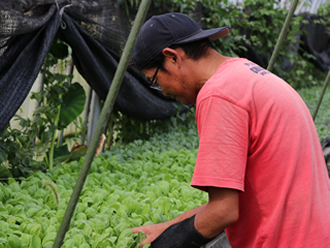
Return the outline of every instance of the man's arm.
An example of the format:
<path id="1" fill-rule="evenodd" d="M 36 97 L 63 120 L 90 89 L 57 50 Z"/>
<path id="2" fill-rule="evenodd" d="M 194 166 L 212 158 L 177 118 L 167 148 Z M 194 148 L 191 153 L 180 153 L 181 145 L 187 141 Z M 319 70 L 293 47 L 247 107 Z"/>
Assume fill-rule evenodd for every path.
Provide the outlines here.
<path id="1" fill-rule="evenodd" d="M 236 190 L 212 187 L 208 187 L 209 198 L 209 202 L 195 209 L 186 212 L 174 219 L 168 222 L 138 227 L 132 229 L 134 233 L 141 231 L 145 233 L 147 239 L 141 243 L 141 247 L 148 243 L 153 242 L 158 237 L 171 235 L 170 232 L 163 232 L 169 227 L 195 215 L 195 227 L 198 232 L 206 238 L 213 238 L 221 232 L 226 227 L 235 222 L 238 218 L 238 191 Z M 162 242 L 165 248 L 167 245 Z M 167 237 L 166 239 L 171 239 L 171 237 Z"/>
<path id="2" fill-rule="evenodd" d="M 146 238 L 140 245 L 142 248 L 145 244 L 150 243 L 156 239 L 162 232 L 170 226 L 182 221 L 183 220 L 189 218 L 198 213 L 201 209 L 205 207 L 206 204 L 205 204 L 201 206 L 183 213 L 174 219 L 166 222 L 152 225 L 148 225 L 132 228 L 133 233 L 137 233 L 141 230 L 146 236 Z"/>
<path id="3" fill-rule="evenodd" d="M 226 228 L 237 221 L 239 217 L 239 191 L 233 189 L 229 189 L 213 187 L 208 187 L 209 201 L 196 215 L 195 220 L 195 227 L 198 232 L 207 238 L 213 238 Z"/>

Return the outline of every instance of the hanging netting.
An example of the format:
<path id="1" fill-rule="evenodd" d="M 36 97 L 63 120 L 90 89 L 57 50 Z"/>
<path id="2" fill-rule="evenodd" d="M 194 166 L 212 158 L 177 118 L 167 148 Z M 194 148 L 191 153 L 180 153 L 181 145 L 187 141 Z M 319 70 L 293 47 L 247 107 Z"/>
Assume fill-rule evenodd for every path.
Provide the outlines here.
<path id="1" fill-rule="evenodd" d="M 74 64 L 82 76 L 101 99 L 105 99 L 116 69 L 133 21 L 137 11 L 137 5 L 130 6 L 131 1 L 121 0 L 82 0 L 0 0 L 0 131 L 4 129 L 26 98 L 39 72 L 56 34 L 72 48 L 72 56 Z M 176 113 L 180 107 L 183 112 L 182 105 L 174 100 L 163 96 L 161 92 L 154 91 L 148 87 L 148 83 L 143 75 L 131 66 L 126 73 L 114 107 L 123 113 L 136 118 L 146 120 L 167 118 Z M 322 54 L 316 59 L 321 59 L 322 70 L 330 70 L 329 36 L 321 40 L 324 46 L 323 50 L 313 48 L 316 40 L 312 38 L 305 39 L 312 53 Z M 157 6 L 155 1 L 151 6 L 147 16 L 149 19 L 152 15 L 167 12 L 164 6 Z M 195 15 L 200 18 L 202 14 L 201 8 L 197 9 Z M 245 56 L 255 62 L 253 57 L 256 53 L 251 50 L 251 57 Z"/>
<path id="2" fill-rule="evenodd" d="M 95 1 L 82 1 L 44 0 L 16 1 L 0 0 L 0 10 L 1 14 L 0 27 L 0 131 L 5 127 L 27 96 L 37 76 L 57 32 L 61 39 L 70 45 L 74 64 L 80 73 L 101 99 L 105 99 L 119 61 L 120 55 L 123 49 L 130 31 L 137 9 L 127 8 L 124 2 L 99 0 Z M 161 92 L 150 89 L 144 76 L 134 68 L 128 68 L 116 101 L 115 108 L 127 115 L 140 119 L 163 119 L 174 115 L 182 105 L 171 98 L 163 96 Z M 151 9 L 149 16 L 158 13 Z"/>

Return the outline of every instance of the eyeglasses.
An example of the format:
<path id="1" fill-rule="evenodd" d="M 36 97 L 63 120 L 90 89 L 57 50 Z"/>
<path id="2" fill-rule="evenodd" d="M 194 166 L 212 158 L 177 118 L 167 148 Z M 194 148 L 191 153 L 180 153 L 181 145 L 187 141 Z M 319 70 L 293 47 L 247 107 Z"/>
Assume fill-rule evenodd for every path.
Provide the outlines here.
<path id="1" fill-rule="evenodd" d="M 161 66 L 162 65 L 158 66 L 152 79 L 150 82 L 150 83 L 149 87 L 156 90 L 162 91 L 161 87 L 156 83 L 156 79 L 155 81 L 158 72 L 161 67 Z"/>

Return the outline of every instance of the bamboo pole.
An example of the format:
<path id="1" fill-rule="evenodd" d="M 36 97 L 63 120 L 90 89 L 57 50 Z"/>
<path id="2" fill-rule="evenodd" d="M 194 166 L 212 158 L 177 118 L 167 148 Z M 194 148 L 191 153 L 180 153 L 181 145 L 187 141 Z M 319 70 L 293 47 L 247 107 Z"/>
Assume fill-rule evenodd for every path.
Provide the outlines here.
<path id="1" fill-rule="evenodd" d="M 290 25 L 291 20 L 295 10 L 298 4 L 299 0 L 294 0 L 294 1 L 291 6 L 289 11 L 282 29 L 273 52 L 268 65 L 267 70 L 272 71 L 273 68 L 277 57 L 278 55 L 283 42 L 286 36 L 286 34 Z"/>
<path id="2" fill-rule="evenodd" d="M 327 75 L 326 80 L 325 80 L 323 88 L 319 99 L 315 110 L 313 114 L 313 117 L 314 123 L 320 106 L 322 101 L 328 85 L 330 81 L 330 70 Z"/>
<path id="3" fill-rule="evenodd" d="M 108 119 L 111 113 L 126 70 L 135 45 L 138 34 L 144 21 L 151 2 L 151 0 L 142 0 L 133 25 L 122 55 L 111 86 L 105 102 L 101 112 L 99 120 L 88 150 L 83 164 L 80 171 L 74 188 L 62 221 L 52 248 L 60 248 L 63 243 L 64 238 L 67 231 L 82 189 L 86 179 L 98 145 L 99 141 L 104 130 Z"/>

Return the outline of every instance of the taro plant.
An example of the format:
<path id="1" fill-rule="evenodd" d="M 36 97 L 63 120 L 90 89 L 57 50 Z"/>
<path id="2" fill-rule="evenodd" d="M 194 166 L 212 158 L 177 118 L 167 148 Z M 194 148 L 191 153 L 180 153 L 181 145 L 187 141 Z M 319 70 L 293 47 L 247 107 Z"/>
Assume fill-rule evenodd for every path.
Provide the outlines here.
<path id="1" fill-rule="evenodd" d="M 83 87 L 78 83 L 71 83 L 72 78 L 72 74 L 67 75 L 63 73 L 65 67 L 67 67 L 67 60 L 65 60 L 70 54 L 70 49 L 68 45 L 57 38 L 54 42 L 44 64 L 42 71 L 44 75 L 44 87 L 42 91 L 32 94 L 31 98 L 36 100 L 42 104 L 36 109 L 34 115 L 35 119 L 38 124 L 39 134 L 38 138 L 40 139 L 43 144 L 50 143 L 49 148 L 45 161 L 48 165 L 49 169 L 53 169 L 55 148 L 60 148 L 59 138 L 57 144 L 55 144 L 57 132 L 62 130 L 75 120 L 83 112 L 86 96 Z M 52 70 L 59 60 L 59 72 L 53 72 Z M 61 156 L 63 153 L 68 153 L 67 149 L 59 149 Z"/>
<path id="2" fill-rule="evenodd" d="M 67 127 L 71 123 L 77 123 L 77 118 L 83 110 L 85 102 L 85 92 L 81 85 L 77 83 L 71 83 L 72 75 L 66 75 L 63 70 L 68 67 L 68 58 L 70 54 L 70 49 L 68 45 L 56 38 L 42 68 L 41 72 L 44 76 L 43 88 L 40 92 L 32 93 L 31 98 L 36 100 L 39 104 L 33 115 L 33 120 L 16 115 L 17 121 L 19 119 L 20 129 L 14 129 L 9 125 L 0 135 L 0 179 L 3 178 L 13 177 L 17 178 L 22 176 L 25 177 L 33 171 L 51 169 L 54 167 L 54 157 L 61 156 L 69 154 L 68 148 L 60 145 L 59 139 L 56 141 L 57 134 Z M 58 71 L 54 70 L 54 67 L 59 64 Z M 44 156 L 44 160 L 40 161 L 40 156 Z M 62 162 L 62 160 L 58 159 L 55 162 Z"/>

